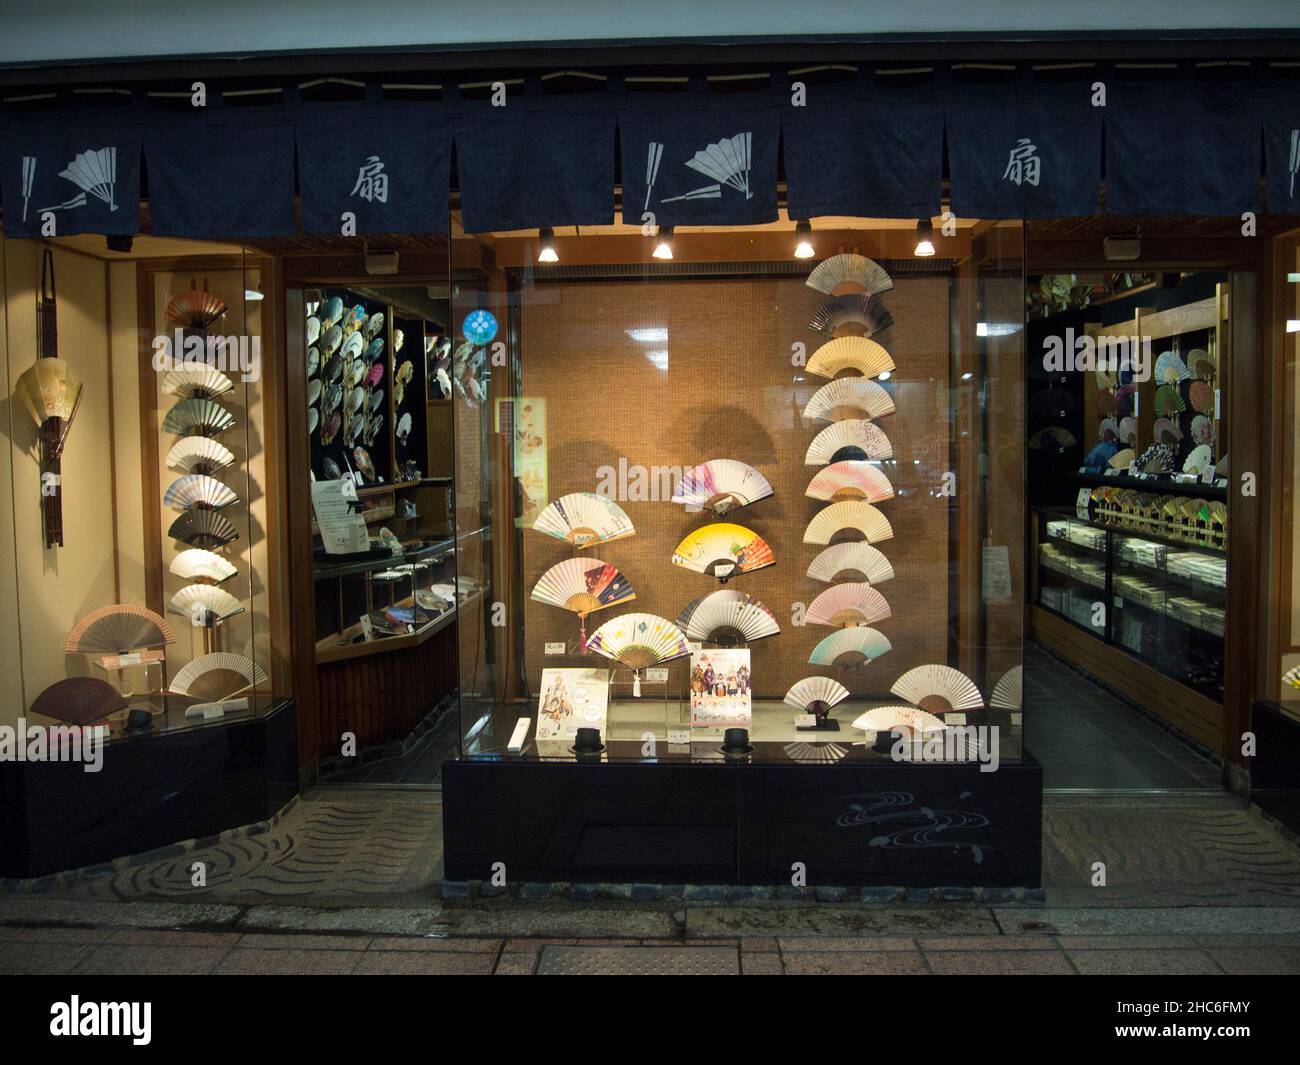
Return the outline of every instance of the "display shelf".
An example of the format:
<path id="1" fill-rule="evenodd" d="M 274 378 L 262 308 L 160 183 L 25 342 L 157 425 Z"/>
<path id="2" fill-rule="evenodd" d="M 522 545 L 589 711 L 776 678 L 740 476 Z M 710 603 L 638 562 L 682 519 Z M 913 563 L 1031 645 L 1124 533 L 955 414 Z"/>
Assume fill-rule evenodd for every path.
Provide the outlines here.
<path id="1" fill-rule="evenodd" d="M 1071 475 L 1072 481 L 1081 487 L 1091 487 L 1108 486 L 1175 495 L 1192 496 L 1225 501 L 1229 496 L 1226 484 L 1210 484 L 1199 480 L 1177 481 L 1167 475 L 1132 476 L 1126 473 L 1102 474 L 1075 473 Z"/>
<path id="2" fill-rule="evenodd" d="M 410 633 L 386 636 L 370 640 L 356 639 L 362 635 L 362 628 L 359 622 L 341 632 L 317 643 L 316 662 L 320 665 L 391 652 L 421 645 L 456 620 L 459 610 L 469 606 L 481 599 L 481 593 L 475 592 Z M 343 637 L 351 637 L 349 642 L 339 643 Z"/>
<path id="3" fill-rule="evenodd" d="M 317 563 L 313 571 L 315 579 L 319 581 L 358 575 L 371 571 L 387 569 L 404 563 L 431 560 L 430 556 L 454 551 L 455 541 L 450 538 L 431 543 L 413 551 L 408 550 L 401 555 L 390 555 L 378 558 L 335 565 Z M 439 563 L 444 559 L 436 559 Z"/>

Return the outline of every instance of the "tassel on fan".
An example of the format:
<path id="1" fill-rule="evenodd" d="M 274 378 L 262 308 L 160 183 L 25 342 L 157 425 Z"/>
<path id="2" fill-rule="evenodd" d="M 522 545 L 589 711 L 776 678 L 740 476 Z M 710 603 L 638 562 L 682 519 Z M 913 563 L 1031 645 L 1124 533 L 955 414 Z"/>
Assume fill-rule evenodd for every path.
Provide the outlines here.
<path id="1" fill-rule="evenodd" d="M 808 659 L 809 664 L 854 668 L 865 666 L 890 650 L 892 646 L 887 638 L 877 630 L 867 627 L 854 627 L 839 630 L 826 637 L 815 646 Z"/>
<path id="2" fill-rule="evenodd" d="M 233 453 L 219 442 L 211 438 L 202 436 L 186 436 L 177 441 L 169 451 L 166 457 L 166 465 L 175 471 L 192 474 L 212 474 L 233 464 L 235 460 Z"/>
<path id="3" fill-rule="evenodd" d="M 269 683 L 269 676 L 261 666 L 245 655 L 227 652 L 214 652 L 194 658 L 177 672 L 168 689 L 172 693 L 189 696 L 207 702 L 222 701 L 247 690 Z"/>
<path id="4" fill-rule="evenodd" d="M 163 377 L 162 386 L 165 393 L 182 398 L 215 399 L 233 391 L 235 386 L 229 378 L 214 367 L 202 363 L 181 365 L 167 372 Z"/>
<path id="5" fill-rule="evenodd" d="M 891 689 L 891 693 L 934 714 L 956 711 L 982 709 L 984 700 L 976 685 L 962 672 L 946 665 L 928 664 L 916 667 L 900 676 Z"/>
<path id="6" fill-rule="evenodd" d="M 228 486 L 211 476 L 199 474 L 190 474 L 177 479 L 167 489 L 164 496 L 164 503 L 179 511 L 186 511 L 196 509 L 218 510 L 238 502 L 238 497 Z"/>
<path id="7" fill-rule="evenodd" d="M 191 546 L 211 550 L 225 545 L 238 538 L 238 533 L 233 524 L 222 514 L 208 510 L 191 510 L 183 513 L 173 522 L 168 531 L 168 535 Z"/>
<path id="8" fill-rule="evenodd" d="M 226 314 L 227 308 L 223 301 L 206 290 L 206 281 L 204 291 L 198 291 L 196 282 L 191 281 L 191 289 L 174 295 L 170 298 L 165 311 L 166 318 L 171 324 L 200 332 L 205 330 Z"/>
<path id="9" fill-rule="evenodd" d="M 740 525 L 728 523 L 713 523 L 693 531 L 679 543 L 672 556 L 672 564 L 717 577 L 723 584 L 735 574 L 751 571 L 775 564 L 775 557 L 768 543 L 751 530 Z"/>
<path id="10" fill-rule="evenodd" d="M 806 282 L 809 287 L 829 295 L 842 295 L 856 292 L 875 295 L 893 288 L 893 283 L 886 271 L 874 261 L 858 254 L 844 253 L 825 260 L 812 270 Z"/>
<path id="11" fill-rule="evenodd" d="M 586 649 L 618 662 L 626 667 L 637 671 L 687 656 L 690 652 L 686 637 L 674 623 L 657 615 L 645 613 L 628 613 L 605 622 L 588 639 Z"/>
<path id="12" fill-rule="evenodd" d="M 192 435 L 213 436 L 230 428 L 235 422 L 234 416 L 215 400 L 195 398 L 179 401 L 165 416 L 162 427 L 162 431 L 182 436 Z"/>
<path id="13" fill-rule="evenodd" d="M 843 337 L 832 340 L 818 348 L 808 362 L 806 368 L 809 373 L 832 379 L 844 371 L 854 371 L 866 377 L 873 378 L 896 369 L 894 362 L 886 350 L 879 343 L 864 337 Z"/>
<path id="14" fill-rule="evenodd" d="M 871 421 L 864 419 L 837 421 L 819 432 L 810 444 L 805 457 L 805 465 L 821 465 L 847 460 L 885 460 L 893 457 L 892 446 L 886 434 Z"/>
<path id="15" fill-rule="evenodd" d="M 695 466 L 684 474 L 672 496 L 673 503 L 702 507 L 720 515 L 739 507 L 748 505 L 773 494 L 772 486 L 760 472 L 740 460 L 718 459 Z"/>
<path id="16" fill-rule="evenodd" d="M 539 515 L 532 527 L 537 531 L 572 544 L 580 549 L 630 536 L 635 532 L 632 522 L 617 503 L 594 493 L 572 493 L 552 502 Z"/>
<path id="17" fill-rule="evenodd" d="M 780 630 L 774 613 L 763 603 L 753 596 L 733 590 L 718 590 L 693 600 L 679 615 L 676 623 L 689 640 L 709 642 L 724 647 L 734 647 L 751 641 L 779 634 Z"/>
<path id="18" fill-rule="evenodd" d="M 829 583 L 839 578 L 878 584 L 893 578 L 895 574 L 891 564 L 882 552 L 862 540 L 835 544 L 826 548 L 818 554 L 809 567 L 806 575 L 813 579 Z"/>
<path id="19" fill-rule="evenodd" d="M 811 397 L 801 414 L 805 419 L 814 420 L 837 421 L 866 418 L 873 419 L 895 413 L 895 403 L 889 393 L 877 382 L 865 377 L 846 377 L 835 379 L 824 385 Z"/>
<path id="20" fill-rule="evenodd" d="M 990 706 L 997 709 L 1020 710 L 1023 702 L 1022 689 L 1023 666 L 1016 666 L 1007 670 L 996 683 L 991 694 Z"/>
<path id="21" fill-rule="evenodd" d="M 168 622 L 160 615 L 140 604 L 114 604 L 94 611 L 82 618 L 70 631 L 65 644 L 65 653 L 102 654 L 126 654 L 145 648 L 159 648 L 174 642 L 175 636 Z"/>
<path id="22" fill-rule="evenodd" d="M 860 499 L 875 503 L 894 498 L 894 491 L 887 477 L 879 467 L 870 462 L 859 460 L 842 460 L 831 464 L 816 473 L 810 482 L 805 493 L 807 497 L 822 501 L 837 501 Z"/>
<path id="23" fill-rule="evenodd" d="M 228 592 L 212 585 L 190 584 L 172 596 L 167 608 L 168 612 L 189 618 L 193 624 L 210 626 L 242 612 L 244 608 L 236 598 Z"/>
<path id="24" fill-rule="evenodd" d="M 830 587 L 819 594 L 809 606 L 805 618 L 807 624 L 847 627 L 872 624 L 891 617 L 891 609 L 885 597 L 868 583 L 845 583 Z"/>
<path id="25" fill-rule="evenodd" d="M 211 551 L 200 548 L 192 548 L 179 552 L 168 568 L 171 573 L 187 581 L 206 580 L 219 585 L 237 574 L 237 568 L 227 560 Z"/>
<path id="26" fill-rule="evenodd" d="M 846 687 L 833 679 L 819 676 L 811 676 L 797 681 L 787 692 L 783 700 L 784 704 L 804 712 L 814 714 L 819 720 L 827 717 L 831 708 L 850 697 L 850 692 Z"/>
<path id="27" fill-rule="evenodd" d="M 809 322 L 810 330 L 834 336 L 869 336 L 893 326 L 892 316 L 880 301 L 861 293 L 853 293 L 833 297 L 822 306 Z"/>
<path id="28" fill-rule="evenodd" d="M 825 508 L 810 521 L 803 538 L 803 543 L 816 544 L 829 544 L 833 537 L 844 530 L 857 530 L 869 544 L 893 538 L 892 527 L 883 513 L 872 504 L 858 501 L 846 501 L 832 504 Z"/>
<path id="29" fill-rule="evenodd" d="M 595 558 L 585 557 L 561 561 L 546 571 L 538 581 L 531 593 L 531 600 L 561 607 L 579 615 L 582 643 L 586 643 L 585 618 L 592 612 L 635 599 L 635 592 L 629 580 L 615 567 Z"/>

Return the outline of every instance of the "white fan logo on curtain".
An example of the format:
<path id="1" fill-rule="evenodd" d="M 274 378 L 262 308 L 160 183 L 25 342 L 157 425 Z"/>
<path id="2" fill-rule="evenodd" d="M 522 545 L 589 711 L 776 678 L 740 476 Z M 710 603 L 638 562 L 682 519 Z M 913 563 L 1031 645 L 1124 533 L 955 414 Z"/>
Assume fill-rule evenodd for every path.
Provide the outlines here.
<path id="1" fill-rule="evenodd" d="M 721 198 L 723 185 L 744 193 L 746 199 L 752 198 L 749 177 L 752 155 L 752 132 L 743 132 L 709 145 L 684 163 L 687 167 L 712 179 L 713 183 L 661 201 L 666 203 L 698 199 Z M 658 159 L 653 157 L 655 142 L 649 147 L 654 169 L 657 174 Z"/>
<path id="2" fill-rule="evenodd" d="M 1020 138 L 1010 153 L 1008 163 L 1003 175 L 1003 180 L 1008 180 L 1017 185 L 1026 184 L 1038 187 L 1040 181 L 1041 160 L 1036 154 L 1036 146 L 1027 138 Z"/>
<path id="3" fill-rule="evenodd" d="M 57 175 L 72 183 L 81 191 L 74 197 L 62 203 L 43 208 L 40 211 L 66 210 L 86 205 L 88 194 L 108 205 L 110 211 L 116 211 L 115 190 L 117 150 L 114 146 L 80 153 Z M 24 157 L 23 165 L 24 183 L 24 218 L 26 218 L 27 201 L 34 183 L 36 161 L 35 157 Z"/>

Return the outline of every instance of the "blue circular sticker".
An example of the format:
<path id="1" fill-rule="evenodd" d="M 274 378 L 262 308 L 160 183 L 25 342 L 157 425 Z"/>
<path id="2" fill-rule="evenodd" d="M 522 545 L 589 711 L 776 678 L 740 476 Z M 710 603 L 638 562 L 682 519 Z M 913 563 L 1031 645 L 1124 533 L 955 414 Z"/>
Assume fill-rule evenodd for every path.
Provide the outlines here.
<path id="1" fill-rule="evenodd" d="M 463 336 L 476 345 L 485 345 L 489 343 L 496 337 L 498 330 L 498 324 L 496 318 L 488 311 L 484 309 L 478 309 L 469 313 L 466 317 L 463 324 Z"/>

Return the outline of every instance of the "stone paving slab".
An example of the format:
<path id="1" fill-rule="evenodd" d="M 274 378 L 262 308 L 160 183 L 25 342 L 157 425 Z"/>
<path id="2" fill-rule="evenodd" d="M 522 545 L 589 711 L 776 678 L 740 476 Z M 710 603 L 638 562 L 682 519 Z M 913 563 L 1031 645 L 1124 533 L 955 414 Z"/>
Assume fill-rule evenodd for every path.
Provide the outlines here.
<path id="1" fill-rule="evenodd" d="M 1013 934 L 1105 935 L 1238 934 L 1286 935 L 1300 933 L 1300 909 L 1289 907 L 1242 906 L 1238 907 L 1169 907 L 1100 909 L 1090 908 L 1030 908 L 996 907 L 991 911 L 1002 931 Z"/>

